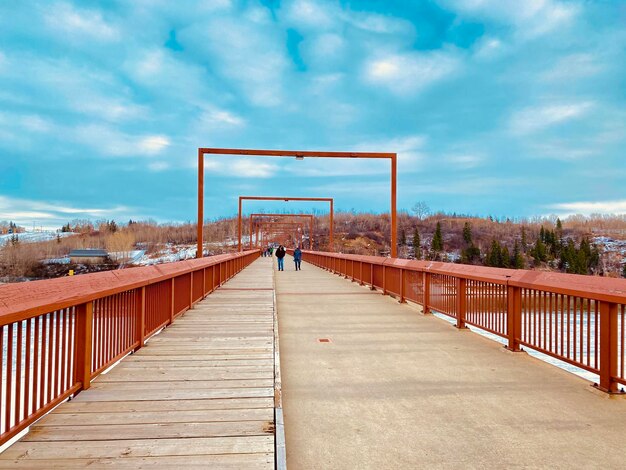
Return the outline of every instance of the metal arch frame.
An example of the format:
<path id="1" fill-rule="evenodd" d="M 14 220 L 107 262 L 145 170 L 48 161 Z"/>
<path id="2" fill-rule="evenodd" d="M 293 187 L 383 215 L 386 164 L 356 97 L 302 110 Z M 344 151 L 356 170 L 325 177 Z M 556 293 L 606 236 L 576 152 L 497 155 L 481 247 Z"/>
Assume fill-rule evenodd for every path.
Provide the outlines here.
<path id="1" fill-rule="evenodd" d="M 269 235 L 271 233 L 275 235 L 279 234 L 289 237 L 293 234 L 292 230 L 298 232 L 299 230 L 300 239 L 298 242 L 301 247 L 302 243 L 302 239 L 304 224 L 301 222 L 278 222 L 267 221 L 259 223 L 258 227 L 261 227 L 261 235 L 266 233 Z"/>
<path id="2" fill-rule="evenodd" d="M 312 214 L 299 214 L 295 213 L 291 214 L 265 213 L 253 213 L 249 215 L 249 227 L 250 241 L 249 246 L 252 250 L 252 238 L 254 218 L 258 219 L 262 217 L 287 217 L 295 219 L 308 219 L 309 223 L 309 249 L 313 250 L 313 225 L 315 216 Z M 256 238 L 258 247 L 258 228 L 259 224 L 257 222 L 257 234 Z"/>
<path id="3" fill-rule="evenodd" d="M 332 253 L 334 250 L 333 241 L 334 227 L 334 198 L 312 197 L 286 197 L 264 196 L 239 196 L 238 213 L 238 251 L 242 251 L 243 247 L 241 242 L 242 236 L 242 204 L 244 200 L 282 201 L 286 202 L 293 201 L 322 202 L 328 202 L 330 207 L 330 214 L 329 227 L 330 231 L 329 240 L 329 248 Z"/>
<path id="4" fill-rule="evenodd" d="M 391 257 L 397 257 L 397 206 L 396 202 L 397 184 L 397 153 L 359 152 L 329 152 L 305 151 L 237 149 L 227 148 L 209 148 L 199 147 L 198 152 L 198 192 L 197 257 L 201 258 L 203 254 L 203 232 L 204 210 L 204 155 L 241 155 L 263 157 L 271 156 L 280 157 L 294 157 L 298 159 L 309 158 L 353 158 L 376 159 L 389 159 L 391 164 L 391 202 L 390 206 L 391 224 Z"/>

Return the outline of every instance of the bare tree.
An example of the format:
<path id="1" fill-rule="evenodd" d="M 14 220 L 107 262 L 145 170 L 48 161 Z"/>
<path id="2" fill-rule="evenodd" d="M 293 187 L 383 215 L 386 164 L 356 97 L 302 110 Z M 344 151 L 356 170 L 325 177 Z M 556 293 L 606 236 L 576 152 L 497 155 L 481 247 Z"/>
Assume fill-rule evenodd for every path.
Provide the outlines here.
<path id="1" fill-rule="evenodd" d="M 415 203 L 415 204 L 412 208 L 412 210 L 416 217 L 420 220 L 422 220 L 426 218 L 430 213 L 430 208 L 428 205 L 425 201 L 419 201 Z"/>

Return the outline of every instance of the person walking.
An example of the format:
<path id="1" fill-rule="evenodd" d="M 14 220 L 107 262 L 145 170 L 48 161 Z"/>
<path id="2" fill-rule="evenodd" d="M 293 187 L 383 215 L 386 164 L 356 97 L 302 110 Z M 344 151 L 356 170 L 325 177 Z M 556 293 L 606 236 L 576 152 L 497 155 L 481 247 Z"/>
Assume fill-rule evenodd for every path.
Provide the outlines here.
<path id="1" fill-rule="evenodd" d="M 297 246 L 294 251 L 293 258 L 294 258 L 295 268 L 296 271 L 301 270 L 302 251 L 301 250 L 299 246 Z"/>
<path id="2" fill-rule="evenodd" d="M 284 248 L 281 244 L 276 251 L 276 255 L 278 262 L 278 270 L 280 271 L 284 271 L 284 258 L 286 254 L 285 248 Z"/>

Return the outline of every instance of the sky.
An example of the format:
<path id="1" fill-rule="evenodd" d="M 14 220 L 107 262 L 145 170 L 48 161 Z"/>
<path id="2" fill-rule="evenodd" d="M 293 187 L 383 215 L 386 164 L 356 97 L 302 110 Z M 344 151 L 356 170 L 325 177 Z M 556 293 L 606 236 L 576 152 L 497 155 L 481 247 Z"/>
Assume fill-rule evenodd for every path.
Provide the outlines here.
<path id="1" fill-rule="evenodd" d="M 399 1 L 255 0 L 11 1 L 0 2 L 0 220 L 13 220 L 25 226 L 57 227 L 73 219 L 153 219 L 160 222 L 195 220 L 197 199 L 197 147 L 223 147 L 326 151 L 398 152 L 398 209 L 408 209 L 421 200 L 432 209 L 466 214 L 520 217 L 551 214 L 626 213 L 626 0 L 411 0 Z M 207 156 L 205 212 L 208 219 L 236 214 L 238 196 L 334 197 L 336 209 L 383 212 L 389 209 L 389 161 Z M 325 204 L 247 203 L 244 211 L 327 211 Z"/>

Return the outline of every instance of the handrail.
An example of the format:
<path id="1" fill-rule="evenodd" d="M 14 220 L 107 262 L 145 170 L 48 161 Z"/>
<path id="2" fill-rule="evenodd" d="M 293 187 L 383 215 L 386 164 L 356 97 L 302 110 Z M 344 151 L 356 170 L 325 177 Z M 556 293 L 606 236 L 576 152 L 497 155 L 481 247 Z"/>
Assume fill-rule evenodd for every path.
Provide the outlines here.
<path id="1" fill-rule="evenodd" d="M 79 276 L 0 286 L 0 375 L 3 379 L 0 395 L 2 406 L 0 417 L 0 446 L 67 398 L 88 388 L 95 377 L 130 352 L 140 349 L 151 335 L 174 322 L 176 318 L 260 256 L 259 249 L 242 252 L 152 266 L 89 274 Z"/>
<path id="2" fill-rule="evenodd" d="M 397 259 L 369 256 L 309 251 L 303 252 L 303 260 L 399 298 L 400 302 L 409 300 L 422 306 L 425 314 L 435 311 L 454 318 L 459 329 L 472 325 L 508 340 L 507 349 L 520 352 L 522 345 L 599 375 L 598 389 L 611 393 L 618 392 L 618 384 L 626 385 L 626 280 L 620 279 L 558 273 L 473 266 L 440 262 Z"/>
<path id="3" fill-rule="evenodd" d="M 215 265 L 225 260 L 240 258 L 259 250 L 251 250 L 239 253 L 217 255 L 210 257 L 142 267 L 138 267 L 45 280 L 10 284 L 0 286 L 0 326 L 34 316 L 41 313 L 59 309 L 155 283 Z"/>

